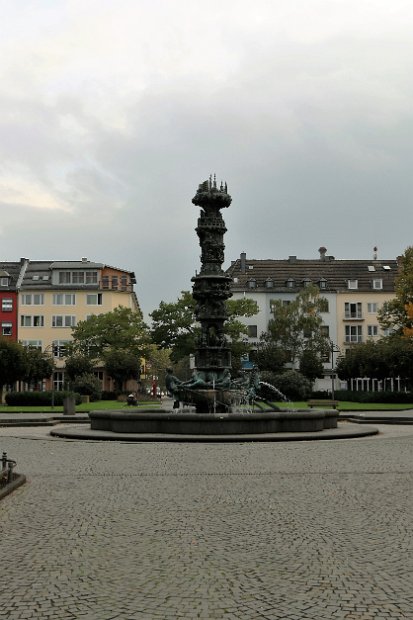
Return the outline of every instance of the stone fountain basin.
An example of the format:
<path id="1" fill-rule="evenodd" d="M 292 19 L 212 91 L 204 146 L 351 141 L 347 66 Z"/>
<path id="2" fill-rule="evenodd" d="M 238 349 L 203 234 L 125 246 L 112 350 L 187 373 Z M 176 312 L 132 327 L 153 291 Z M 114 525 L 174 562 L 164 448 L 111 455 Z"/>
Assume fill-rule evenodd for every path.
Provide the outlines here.
<path id="1" fill-rule="evenodd" d="M 338 414 L 337 410 L 320 410 L 308 409 L 289 411 L 265 412 L 259 411 L 251 413 L 238 412 L 234 413 L 198 413 L 163 410 L 155 411 L 138 409 L 140 410 L 107 410 L 90 412 L 91 430 L 97 430 L 108 431 L 116 433 L 206 435 L 224 435 L 299 432 L 314 432 L 337 427 Z"/>

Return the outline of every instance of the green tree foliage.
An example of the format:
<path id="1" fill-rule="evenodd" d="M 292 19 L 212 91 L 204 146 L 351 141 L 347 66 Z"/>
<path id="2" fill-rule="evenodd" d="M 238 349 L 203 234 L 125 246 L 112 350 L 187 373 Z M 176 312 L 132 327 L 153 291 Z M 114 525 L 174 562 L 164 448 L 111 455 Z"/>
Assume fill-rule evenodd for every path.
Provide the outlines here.
<path id="1" fill-rule="evenodd" d="M 348 350 L 346 355 L 338 360 L 336 370 L 340 379 L 349 380 L 359 377 L 369 377 L 381 380 L 399 377 L 403 379 L 405 387 L 412 390 L 413 372 L 413 343 L 412 339 L 401 336 L 394 335 L 376 342 L 370 341 L 355 345 Z"/>
<path id="2" fill-rule="evenodd" d="M 382 328 L 389 329 L 396 335 L 402 335 L 406 337 L 413 338 L 413 246 L 409 246 L 406 250 L 401 258 L 400 265 L 400 269 L 395 281 L 395 298 L 389 301 L 384 303 L 378 314 L 379 321 Z"/>
<path id="3" fill-rule="evenodd" d="M 124 307 L 118 307 L 112 311 L 98 315 L 93 315 L 85 321 L 80 321 L 72 331 L 73 340 L 70 344 L 70 355 L 81 355 L 95 360 L 103 358 L 104 353 L 112 349 L 119 349 L 134 353 L 136 357 L 144 357 L 150 343 L 149 331 L 140 314 Z"/>
<path id="4" fill-rule="evenodd" d="M 28 364 L 27 353 L 25 349 L 21 344 L 14 342 L 0 336 L 0 402 L 2 402 L 3 389 L 5 385 L 11 385 L 17 381 L 23 379 L 28 371 Z"/>
<path id="5" fill-rule="evenodd" d="M 79 355 L 73 355 L 67 358 L 65 362 L 65 370 L 67 377 L 73 382 L 76 378 L 85 374 L 89 374 L 93 373 L 93 369 L 94 365 L 90 358 L 83 355 L 77 354 Z"/>
<path id="6" fill-rule="evenodd" d="M 273 341 L 268 333 L 263 333 L 260 337 L 257 347 L 252 356 L 252 359 L 261 371 L 266 371 L 274 373 L 281 373 L 283 368 L 288 359 L 288 353 L 277 343 Z"/>
<path id="7" fill-rule="evenodd" d="M 26 366 L 25 372 L 21 378 L 30 385 L 35 384 L 43 379 L 51 377 L 53 370 L 53 362 L 49 355 L 34 347 L 25 348 Z"/>
<path id="8" fill-rule="evenodd" d="M 196 339 L 199 333 L 199 327 L 196 322 L 195 313 L 195 307 L 196 303 L 189 291 L 182 291 L 179 299 L 173 303 L 161 302 L 159 308 L 153 311 L 150 315 L 152 319 L 152 326 L 151 331 L 152 341 L 161 348 L 171 350 L 171 360 L 176 363 L 196 350 Z M 231 344 L 233 363 L 240 359 L 243 354 L 249 351 L 247 340 L 248 329 L 238 318 L 243 317 L 251 317 L 258 313 L 258 307 L 255 301 L 247 298 L 238 300 L 226 300 L 228 318 L 225 324 L 225 332 Z"/>
<path id="9" fill-rule="evenodd" d="M 299 367 L 300 373 L 310 381 L 311 385 L 313 385 L 315 380 L 320 377 L 323 377 L 324 371 L 323 362 L 321 356 L 319 352 L 313 349 L 304 349 L 301 353 L 299 360 Z"/>
<path id="10" fill-rule="evenodd" d="M 132 352 L 119 349 L 111 349 L 104 353 L 103 357 L 107 371 L 114 381 L 117 390 L 121 391 L 123 387 L 123 383 L 129 379 L 138 379 L 140 372 L 140 359 Z"/>
<path id="11" fill-rule="evenodd" d="M 305 288 L 297 294 L 296 298 L 292 300 L 287 304 L 279 299 L 272 301 L 272 310 L 273 316 L 268 325 L 268 338 L 274 345 L 288 353 L 290 361 L 295 362 L 305 350 L 310 350 L 321 356 L 328 352 L 328 339 L 323 333 L 321 328 L 322 324 L 321 312 L 325 306 L 325 300 L 319 294 L 319 290 L 313 286 Z"/>
<path id="12" fill-rule="evenodd" d="M 156 344 L 159 348 L 170 350 L 171 359 L 175 362 L 194 352 L 196 336 L 199 330 L 195 327 L 195 317 L 194 312 L 196 303 L 189 291 L 182 291 L 180 296 L 176 302 L 169 303 L 161 301 L 159 308 L 154 310 L 150 315 L 152 321 L 151 334 L 152 342 Z"/>

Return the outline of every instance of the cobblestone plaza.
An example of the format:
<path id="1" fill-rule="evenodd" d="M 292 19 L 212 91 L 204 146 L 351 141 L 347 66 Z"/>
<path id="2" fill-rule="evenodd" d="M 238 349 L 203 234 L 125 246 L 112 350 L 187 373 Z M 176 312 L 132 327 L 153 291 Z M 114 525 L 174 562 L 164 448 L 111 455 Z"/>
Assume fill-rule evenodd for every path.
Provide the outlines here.
<path id="1" fill-rule="evenodd" d="M 413 619 L 413 494 L 413 426 L 382 426 L 378 436 L 354 440 L 214 444 L 89 442 L 52 439 L 45 428 L 0 428 L 0 447 L 18 462 L 18 471 L 27 475 L 27 483 L 0 502 L 2 585 L 0 592 L 0 619 L 81 620 L 193 619 L 386 620 Z"/>

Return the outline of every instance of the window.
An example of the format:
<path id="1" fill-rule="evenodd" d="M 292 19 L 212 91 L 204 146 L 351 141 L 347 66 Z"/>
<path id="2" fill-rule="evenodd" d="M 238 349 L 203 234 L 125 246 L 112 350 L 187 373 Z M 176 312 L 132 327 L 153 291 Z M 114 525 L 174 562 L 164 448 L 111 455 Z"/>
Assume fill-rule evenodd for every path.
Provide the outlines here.
<path id="1" fill-rule="evenodd" d="M 122 290 L 126 290 L 127 288 L 128 281 L 127 280 L 127 276 L 122 276 L 121 279 L 121 286 Z"/>
<path id="2" fill-rule="evenodd" d="M 40 294 L 23 294 L 22 297 L 22 305 L 43 305 L 44 303 L 44 295 L 39 293 Z"/>
<path id="3" fill-rule="evenodd" d="M 381 279 L 373 279 L 373 289 L 374 289 L 378 290 L 383 288 L 383 280 Z"/>
<path id="4" fill-rule="evenodd" d="M 358 280 L 350 280 L 350 278 L 347 282 L 348 289 L 358 289 Z"/>
<path id="5" fill-rule="evenodd" d="M 84 284 L 85 282 L 85 273 L 83 272 L 79 272 L 75 271 L 77 272 L 72 272 L 72 283 L 75 284 Z"/>
<path id="6" fill-rule="evenodd" d="M 321 280 L 320 278 L 319 284 L 319 288 L 322 289 L 326 289 L 327 287 L 327 279 L 326 281 L 323 277 Z"/>
<path id="7" fill-rule="evenodd" d="M 71 282 L 71 274 L 72 273 L 64 271 L 66 272 L 59 272 L 59 284 L 70 284 Z"/>
<path id="8" fill-rule="evenodd" d="M 311 286 L 312 282 L 309 278 L 305 278 L 303 281 L 303 287 L 307 287 Z"/>
<path id="9" fill-rule="evenodd" d="M 42 341 L 40 340 L 23 340 L 22 343 L 22 345 L 28 348 L 30 348 L 42 350 Z"/>
<path id="10" fill-rule="evenodd" d="M 12 334 L 12 323 L 6 322 L 2 322 L 1 325 L 1 332 L 2 336 L 11 336 Z"/>
<path id="11" fill-rule="evenodd" d="M 67 294 L 59 293 L 53 295 L 53 304 L 56 305 L 75 305 L 76 301 L 76 295 L 74 294 Z"/>
<path id="12" fill-rule="evenodd" d="M 268 288 L 272 288 L 274 284 L 273 285 L 273 280 L 269 278 L 265 281 L 265 287 Z"/>
<path id="13" fill-rule="evenodd" d="M 294 288 L 295 286 L 295 280 L 291 278 L 289 278 L 286 282 L 287 289 L 288 288 Z"/>
<path id="14" fill-rule="evenodd" d="M 98 273 L 95 271 L 87 271 L 86 274 L 86 283 L 89 284 L 97 284 L 98 280 Z"/>
<path id="15" fill-rule="evenodd" d="M 64 373 L 59 371 L 55 371 L 53 374 L 53 387 L 54 391 L 63 391 L 64 389 Z"/>
<path id="16" fill-rule="evenodd" d="M 345 318 L 348 319 L 362 319 L 362 305 L 360 302 L 354 303 L 345 302 Z"/>
<path id="17" fill-rule="evenodd" d="M 118 289 L 118 285 L 119 281 L 118 276 L 112 276 L 112 288 L 113 290 L 117 290 Z"/>
<path id="18" fill-rule="evenodd" d="M 346 325 L 345 328 L 345 342 L 348 343 L 358 343 L 362 342 L 362 326 L 360 325 Z"/>
<path id="19" fill-rule="evenodd" d="M 320 331 L 322 336 L 326 338 L 329 338 L 329 326 L 327 325 L 324 325 L 320 326 Z"/>
<path id="20" fill-rule="evenodd" d="M 257 338 L 257 325 L 249 325 L 247 326 L 248 332 L 248 337 L 251 338 Z"/>
<path id="21" fill-rule="evenodd" d="M 44 316 L 36 315 L 23 315 L 22 314 L 20 323 L 22 327 L 43 327 L 44 325 Z"/>
<path id="22" fill-rule="evenodd" d="M 58 279 L 60 284 L 98 284 L 98 271 L 63 271 L 59 273 Z"/>
<path id="23" fill-rule="evenodd" d="M 7 287 L 9 282 L 9 278 L 7 277 L 1 277 L 0 280 L 0 286 Z"/>
<path id="24" fill-rule="evenodd" d="M 329 303 L 327 299 L 323 297 L 321 297 L 320 299 L 319 297 L 319 302 L 320 312 L 324 313 L 328 313 L 329 311 Z"/>
<path id="25" fill-rule="evenodd" d="M 105 289 L 109 289 L 109 277 L 107 276 L 102 276 L 102 288 Z"/>
<path id="26" fill-rule="evenodd" d="M 52 318 L 52 327 L 74 327 L 76 324 L 76 318 L 75 316 L 67 315 L 54 315 Z"/>
<path id="27" fill-rule="evenodd" d="M 86 301 L 87 305 L 102 305 L 102 299 L 103 297 L 101 293 L 96 293 L 98 294 L 87 294 L 86 297 Z"/>
<path id="28" fill-rule="evenodd" d="M 285 307 L 290 305 L 291 304 L 291 300 L 283 300 L 282 303 L 283 306 Z"/>
<path id="29" fill-rule="evenodd" d="M 256 288 L 256 281 L 255 279 L 251 279 L 247 281 L 248 288 L 252 289 L 255 288 Z"/>
<path id="30" fill-rule="evenodd" d="M 379 330 L 378 325 L 368 325 L 367 328 L 367 332 L 369 337 L 373 337 L 378 336 Z"/>
<path id="31" fill-rule="evenodd" d="M 6 298 L 2 299 L 2 311 L 5 312 L 9 312 L 13 310 L 13 299 L 9 298 Z"/>
<path id="32" fill-rule="evenodd" d="M 53 356 L 59 358 L 65 357 L 67 344 L 70 341 L 64 340 L 57 340 L 53 341 Z"/>

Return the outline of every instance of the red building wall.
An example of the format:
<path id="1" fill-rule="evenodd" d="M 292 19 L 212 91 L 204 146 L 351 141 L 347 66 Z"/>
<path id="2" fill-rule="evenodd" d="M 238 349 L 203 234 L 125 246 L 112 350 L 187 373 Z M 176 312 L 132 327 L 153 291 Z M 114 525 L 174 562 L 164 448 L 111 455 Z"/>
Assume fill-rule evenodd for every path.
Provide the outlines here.
<path id="1" fill-rule="evenodd" d="M 16 292 L 7 290 L 0 290 L 0 335 L 17 342 L 18 336 L 18 297 Z"/>

